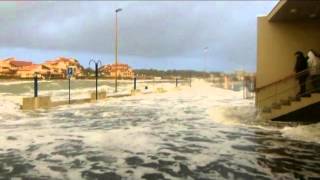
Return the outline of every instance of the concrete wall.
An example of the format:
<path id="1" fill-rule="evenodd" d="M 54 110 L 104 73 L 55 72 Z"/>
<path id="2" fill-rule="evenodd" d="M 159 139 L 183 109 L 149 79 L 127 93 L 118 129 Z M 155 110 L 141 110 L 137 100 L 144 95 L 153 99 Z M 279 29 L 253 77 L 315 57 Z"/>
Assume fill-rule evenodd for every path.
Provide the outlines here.
<path id="1" fill-rule="evenodd" d="M 101 99 L 105 99 L 107 97 L 106 92 L 107 91 L 100 91 L 102 92 L 98 92 L 98 100 Z M 95 101 L 96 99 L 96 92 L 92 92 L 90 98 L 91 96 L 91 101 Z"/>
<path id="2" fill-rule="evenodd" d="M 32 110 L 40 108 L 48 108 L 62 105 L 66 105 L 69 104 L 69 100 L 57 101 L 51 101 L 51 97 L 49 96 L 40 96 L 38 97 L 27 97 L 23 98 L 22 102 L 21 109 L 26 110 Z M 78 99 L 72 99 L 70 102 L 70 104 L 79 104 L 84 103 L 95 102 L 96 100 L 96 94 L 97 93 L 93 92 L 90 94 L 90 98 Z M 102 91 L 98 92 L 98 100 L 106 99 L 107 97 L 106 91 Z"/>
<path id="3" fill-rule="evenodd" d="M 29 97 L 23 98 L 23 100 L 22 104 L 21 109 L 26 110 L 31 110 L 39 108 L 47 108 L 51 107 L 51 98 L 48 96 L 40 96 L 38 97 Z"/>
<path id="4" fill-rule="evenodd" d="M 267 17 L 258 17 L 257 59 L 256 87 L 258 88 L 264 86 L 280 79 L 294 73 L 295 58 L 294 54 L 298 49 L 306 53 L 310 48 L 320 52 L 320 21 L 286 22 L 269 22 Z M 295 94 L 297 89 L 286 91 L 286 89 L 296 86 L 297 84 L 296 80 L 293 79 L 286 81 L 280 86 L 267 88 L 256 93 L 256 103 L 258 107 L 269 105 L 274 101 L 274 99 L 262 100 L 276 92 L 284 92 L 276 98 L 279 100 Z"/>

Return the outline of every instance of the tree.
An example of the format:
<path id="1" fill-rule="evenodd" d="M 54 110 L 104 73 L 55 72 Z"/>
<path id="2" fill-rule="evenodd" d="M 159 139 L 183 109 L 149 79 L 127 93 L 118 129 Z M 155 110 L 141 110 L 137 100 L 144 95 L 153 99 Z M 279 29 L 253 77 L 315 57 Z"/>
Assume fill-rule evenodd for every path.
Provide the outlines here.
<path id="1" fill-rule="evenodd" d="M 85 68 L 84 71 L 84 75 L 89 76 L 93 76 L 95 74 L 95 70 L 91 69 L 93 68 L 87 67 L 89 68 Z"/>

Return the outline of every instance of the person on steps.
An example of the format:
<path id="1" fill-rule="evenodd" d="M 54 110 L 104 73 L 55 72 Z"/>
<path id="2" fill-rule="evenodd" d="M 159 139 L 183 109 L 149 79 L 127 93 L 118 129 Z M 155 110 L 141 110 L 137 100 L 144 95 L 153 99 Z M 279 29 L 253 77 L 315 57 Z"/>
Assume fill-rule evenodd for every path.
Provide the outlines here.
<path id="1" fill-rule="evenodd" d="M 295 72 L 297 75 L 296 74 L 296 78 L 299 82 L 300 88 L 299 94 L 298 92 L 297 97 L 306 96 L 310 95 L 306 93 L 306 81 L 309 75 L 308 68 L 307 58 L 304 55 L 301 51 L 297 51 L 295 54 L 296 57 Z"/>
<path id="2" fill-rule="evenodd" d="M 320 57 L 318 57 L 316 52 L 312 50 L 311 49 L 308 53 L 308 65 L 310 76 L 311 83 L 312 85 L 311 92 L 320 92 Z"/>

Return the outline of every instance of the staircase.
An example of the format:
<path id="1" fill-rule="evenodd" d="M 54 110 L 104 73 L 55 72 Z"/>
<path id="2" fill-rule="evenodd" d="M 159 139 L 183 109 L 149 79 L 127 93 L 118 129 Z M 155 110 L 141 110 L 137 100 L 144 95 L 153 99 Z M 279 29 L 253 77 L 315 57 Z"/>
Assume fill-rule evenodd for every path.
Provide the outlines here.
<path id="1" fill-rule="evenodd" d="M 292 97 L 288 97 L 288 99 L 282 100 L 281 99 L 279 103 L 274 103 L 270 106 L 272 107 L 267 107 L 263 108 L 261 115 L 265 118 L 267 119 L 274 120 L 290 113 L 295 112 L 312 105 L 316 104 L 320 102 L 320 93 L 313 93 L 308 97 L 302 97 L 298 98 Z M 319 109 L 320 111 L 320 106 Z"/>
<path id="2" fill-rule="evenodd" d="M 295 95 L 300 88 L 300 86 L 297 80 L 301 76 L 305 76 L 310 69 L 306 70 L 296 74 L 293 74 L 264 86 L 257 89 L 256 88 L 256 92 L 263 91 L 268 92 L 264 94 L 267 97 L 258 99 L 257 104 L 259 104 L 260 112 L 261 116 L 266 119 L 275 120 L 282 120 L 293 121 L 297 119 L 305 120 L 314 119 L 320 120 L 320 103 L 320 99 L 319 86 L 317 92 L 315 87 L 313 85 L 314 82 L 320 82 L 320 77 L 316 78 L 318 79 L 308 77 L 308 79 L 305 84 L 307 87 L 307 92 L 304 94 L 297 97 Z"/>

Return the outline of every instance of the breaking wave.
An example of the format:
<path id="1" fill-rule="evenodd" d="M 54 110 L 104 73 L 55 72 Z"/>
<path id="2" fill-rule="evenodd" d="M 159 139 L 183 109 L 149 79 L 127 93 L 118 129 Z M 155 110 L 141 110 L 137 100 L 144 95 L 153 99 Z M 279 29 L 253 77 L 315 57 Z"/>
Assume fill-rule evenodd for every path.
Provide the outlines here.
<path id="1" fill-rule="evenodd" d="M 310 142 L 315 142 L 320 144 L 320 123 L 316 123 L 318 124 L 302 125 L 301 125 L 294 127 L 284 127 L 281 131 L 284 137 L 287 137 L 293 139 Z"/>

